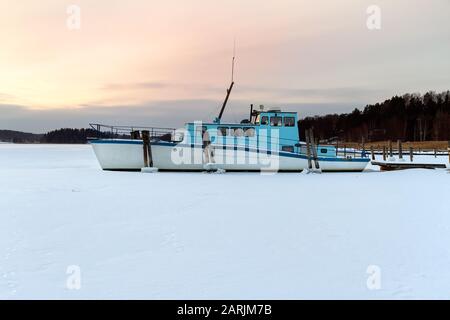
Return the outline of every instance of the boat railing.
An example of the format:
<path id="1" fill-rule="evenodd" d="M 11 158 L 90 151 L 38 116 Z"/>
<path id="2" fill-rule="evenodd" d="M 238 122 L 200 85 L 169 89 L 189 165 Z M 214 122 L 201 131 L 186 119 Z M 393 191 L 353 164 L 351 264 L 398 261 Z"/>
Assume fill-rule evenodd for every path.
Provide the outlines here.
<path id="1" fill-rule="evenodd" d="M 109 138 L 132 139 L 140 139 L 142 131 L 148 131 L 151 140 L 156 140 L 177 141 L 176 129 L 170 128 L 155 127 L 139 126 L 123 126 L 109 125 L 94 123 L 90 123 L 90 127 L 99 133 L 97 138 Z"/>
<path id="2" fill-rule="evenodd" d="M 369 157 L 369 153 L 365 150 L 363 148 L 363 150 L 352 148 L 344 148 L 335 149 L 337 150 L 336 155 L 337 157 L 341 157 L 349 159 L 354 158 L 367 158 Z"/>
<path id="3" fill-rule="evenodd" d="M 170 128 L 139 126 L 119 126 L 94 123 L 90 123 L 90 127 L 98 133 L 96 137 L 93 137 L 89 139 L 109 138 L 110 139 L 141 139 L 141 135 L 142 131 L 148 131 L 151 140 L 179 142 L 183 141 L 183 133 L 176 129 Z M 318 149 L 325 146 L 331 146 L 335 147 L 335 156 L 347 158 L 364 158 L 368 157 L 367 151 L 353 148 L 347 148 L 345 145 L 341 146 L 329 144 L 319 144 L 315 146 Z M 269 136 L 266 142 L 267 143 L 278 150 L 282 148 L 282 146 L 291 145 L 297 148 L 297 152 L 301 154 L 307 154 L 306 147 L 306 143 L 296 140 L 287 138 L 277 137 L 278 142 L 274 143 Z M 235 139 L 250 138 L 247 136 L 234 136 Z M 224 138 L 228 136 L 217 136 L 220 138 Z"/>

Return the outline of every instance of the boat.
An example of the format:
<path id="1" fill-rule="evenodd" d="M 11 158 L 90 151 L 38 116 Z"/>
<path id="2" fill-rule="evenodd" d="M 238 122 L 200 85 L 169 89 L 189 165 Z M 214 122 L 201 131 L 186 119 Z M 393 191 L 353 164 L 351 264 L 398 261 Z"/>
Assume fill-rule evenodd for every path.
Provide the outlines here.
<path id="1" fill-rule="evenodd" d="M 213 122 L 205 123 L 200 121 L 187 123 L 184 128 L 178 129 L 147 127 L 113 126 L 98 124 L 91 124 L 92 128 L 102 133 L 103 137 L 89 139 L 102 170 L 140 170 L 145 167 L 157 168 L 162 171 L 244 171 L 291 172 L 307 170 L 334 171 L 363 171 L 371 159 L 363 152 L 349 152 L 332 145 L 316 145 L 312 136 L 309 141 L 303 142 L 299 140 L 298 114 L 277 109 L 265 110 L 262 105 L 257 111 L 251 105 L 249 118 L 237 123 L 222 122 L 221 118 L 226 104 L 225 102 L 219 115 Z"/>

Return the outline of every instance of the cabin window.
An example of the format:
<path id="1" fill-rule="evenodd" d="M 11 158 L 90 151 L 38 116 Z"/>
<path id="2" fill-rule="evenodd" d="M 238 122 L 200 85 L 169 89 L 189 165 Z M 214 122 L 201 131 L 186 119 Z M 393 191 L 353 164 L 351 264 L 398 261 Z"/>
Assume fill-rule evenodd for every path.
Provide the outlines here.
<path id="1" fill-rule="evenodd" d="M 248 137 L 254 137 L 255 135 L 255 129 L 253 128 L 246 128 L 244 129 L 245 133 L 245 136 Z"/>
<path id="2" fill-rule="evenodd" d="M 294 147 L 292 146 L 282 146 L 282 151 L 288 152 L 292 152 L 293 154 L 294 150 Z"/>
<path id="3" fill-rule="evenodd" d="M 268 116 L 262 116 L 261 119 L 261 125 L 267 125 L 268 123 Z"/>
<path id="4" fill-rule="evenodd" d="M 228 128 L 226 127 L 218 127 L 217 130 L 217 135 L 220 136 L 227 136 L 228 134 Z"/>
<path id="5" fill-rule="evenodd" d="M 276 117 L 271 117 L 270 120 L 270 125 L 273 126 L 277 127 L 282 125 L 282 117 L 274 116 Z"/>
<path id="6" fill-rule="evenodd" d="M 244 135 L 244 130 L 241 128 L 235 128 L 231 129 L 233 130 L 233 135 L 236 137 L 243 137 Z"/>
<path id="7" fill-rule="evenodd" d="M 287 127 L 294 127 L 295 125 L 295 118 L 293 117 L 285 117 L 284 120 L 284 126 Z"/>
<path id="8" fill-rule="evenodd" d="M 319 150 L 321 151 L 320 152 L 324 154 L 325 154 L 329 151 L 328 150 L 323 148 Z"/>

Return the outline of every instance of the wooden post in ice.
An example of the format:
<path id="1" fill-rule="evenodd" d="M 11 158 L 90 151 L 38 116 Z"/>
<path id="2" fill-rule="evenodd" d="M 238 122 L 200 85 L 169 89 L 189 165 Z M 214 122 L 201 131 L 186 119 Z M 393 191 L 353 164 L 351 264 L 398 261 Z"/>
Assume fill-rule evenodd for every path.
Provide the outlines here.
<path id="1" fill-rule="evenodd" d="M 312 168 L 311 151 L 309 131 L 309 129 L 306 129 L 305 132 L 306 144 L 306 148 L 308 163 L 308 169 L 311 170 Z"/>
<path id="2" fill-rule="evenodd" d="M 393 157 L 393 150 L 392 141 L 390 140 L 388 141 L 389 151 L 389 157 Z"/>
<path id="3" fill-rule="evenodd" d="M 371 159 L 374 160 L 375 160 L 375 156 L 374 149 L 373 145 L 370 147 L 371 151 Z"/>
<path id="4" fill-rule="evenodd" d="M 362 149 L 361 158 L 362 158 L 364 154 L 365 156 L 365 144 L 364 137 L 362 137 Z"/>
<path id="5" fill-rule="evenodd" d="M 434 157 L 437 158 L 437 150 L 438 149 L 434 148 Z"/>
<path id="6" fill-rule="evenodd" d="M 141 172 L 149 173 L 153 173 L 158 171 L 158 169 L 153 167 L 152 149 L 151 147 L 150 136 L 150 132 L 147 130 L 143 130 L 142 133 L 143 148 L 144 162 L 144 168 L 141 168 Z"/>
<path id="7" fill-rule="evenodd" d="M 386 161 L 386 146 L 383 145 L 383 161 Z"/>
<path id="8" fill-rule="evenodd" d="M 402 144 L 401 140 L 398 140 L 397 142 L 398 146 L 398 149 L 399 159 L 403 159 L 403 153 Z"/>
<path id="9" fill-rule="evenodd" d="M 410 146 L 409 151 L 410 157 L 410 161 L 413 162 L 413 148 L 414 147 Z"/>
<path id="10" fill-rule="evenodd" d="M 320 167 L 317 154 L 317 149 L 318 143 L 316 143 L 313 133 L 313 131 L 311 128 L 309 132 L 310 136 L 310 143 L 312 147 L 312 152 L 314 163 L 316 169 L 320 169 Z"/>
<path id="11" fill-rule="evenodd" d="M 142 132 L 143 148 L 144 166 L 146 167 L 150 167 L 149 154 L 148 149 L 149 151 L 150 138 L 149 131 L 145 130 L 143 131 Z"/>

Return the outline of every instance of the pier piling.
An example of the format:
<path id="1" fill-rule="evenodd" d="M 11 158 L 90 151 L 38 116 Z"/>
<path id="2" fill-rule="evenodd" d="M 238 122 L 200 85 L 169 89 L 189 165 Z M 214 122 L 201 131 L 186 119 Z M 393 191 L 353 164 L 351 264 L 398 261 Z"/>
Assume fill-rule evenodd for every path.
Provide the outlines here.
<path id="1" fill-rule="evenodd" d="M 317 143 L 314 137 L 313 130 L 314 129 L 310 129 L 309 131 L 310 137 L 310 143 L 312 147 L 312 152 L 315 168 L 316 170 L 320 169 L 320 167 L 317 154 L 317 150 L 318 142 Z"/>
<path id="2" fill-rule="evenodd" d="M 306 148 L 307 157 L 308 161 L 308 169 L 311 170 L 312 168 L 311 151 L 311 146 L 309 133 L 309 129 L 308 128 L 305 132 Z"/>
<path id="3" fill-rule="evenodd" d="M 142 137 L 143 145 L 144 168 L 141 168 L 141 172 L 146 173 L 153 173 L 158 172 L 158 168 L 154 167 L 153 163 L 152 150 L 150 138 L 151 138 L 150 131 L 144 129 L 141 133 Z"/>
<path id="4" fill-rule="evenodd" d="M 393 155 L 393 150 L 392 141 L 390 140 L 388 141 L 389 151 L 389 157 L 391 157 L 392 159 Z"/>
<path id="5" fill-rule="evenodd" d="M 365 151 L 365 140 L 363 136 L 361 139 L 362 144 L 361 148 L 362 146 L 361 150 L 362 149 L 361 157 L 362 157 L 364 156 L 366 152 Z"/>
<path id="6" fill-rule="evenodd" d="M 153 163 L 151 146 L 150 139 L 150 132 L 147 130 L 143 130 L 142 133 L 143 147 L 144 163 L 145 167 L 153 167 Z"/>
<path id="7" fill-rule="evenodd" d="M 402 144 L 401 140 L 398 140 L 397 142 L 398 146 L 398 149 L 399 159 L 403 159 L 403 153 Z"/>
<path id="8" fill-rule="evenodd" d="M 149 167 L 149 155 L 148 150 L 149 140 L 149 131 L 143 130 L 145 131 L 142 131 L 143 149 L 144 165 L 145 167 Z"/>

